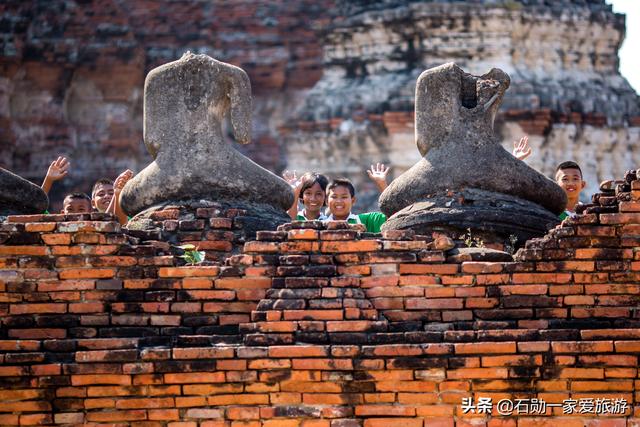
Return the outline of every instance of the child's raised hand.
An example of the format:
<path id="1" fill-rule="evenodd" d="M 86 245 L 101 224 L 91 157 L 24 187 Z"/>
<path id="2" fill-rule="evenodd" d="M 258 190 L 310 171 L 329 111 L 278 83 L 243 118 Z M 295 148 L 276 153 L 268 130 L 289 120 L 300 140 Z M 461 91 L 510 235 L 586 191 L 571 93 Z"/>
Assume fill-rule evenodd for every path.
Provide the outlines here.
<path id="1" fill-rule="evenodd" d="M 57 181 L 63 178 L 67 175 L 70 164 L 68 160 L 64 156 L 60 156 L 51 163 L 48 169 L 47 174 L 45 179 L 48 179 L 52 181 Z"/>
<path id="2" fill-rule="evenodd" d="M 390 168 L 385 166 L 383 163 L 375 163 L 377 164 L 372 164 L 369 170 L 366 171 L 370 179 L 374 181 L 374 182 L 379 188 L 381 192 L 386 188 L 387 184 L 386 180 L 388 172 L 389 172 Z"/>
<path id="3" fill-rule="evenodd" d="M 285 170 L 282 175 L 283 179 L 294 189 L 297 188 L 300 183 L 300 181 L 296 174 L 296 170 Z"/>
<path id="4" fill-rule="evenodd" d="M 514 141 L 513 156 L 520 160 L 526 159 L 532 152 L 532 150 L 528 143 L 528 137 L 524 136 L 518 141 Z"/>
<path id="5" fill-rule="evenodd" d="M 119 191 L 123 189 L 123 188 L 126 184 L 134 175 L 132 171 L 127 169 L 127 170 L 122 173 L 118 176 L 114 182 L 114 191 Z"/>

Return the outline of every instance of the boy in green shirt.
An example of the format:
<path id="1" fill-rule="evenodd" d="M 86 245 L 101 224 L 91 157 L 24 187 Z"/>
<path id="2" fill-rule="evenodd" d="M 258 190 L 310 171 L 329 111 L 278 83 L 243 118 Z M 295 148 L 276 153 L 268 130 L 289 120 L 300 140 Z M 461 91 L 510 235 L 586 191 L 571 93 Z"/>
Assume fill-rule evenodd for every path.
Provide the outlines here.
<path id="1" fill-rule="evenodd" d="M 330 215 L 326 219 L 326 221 L 346 221 L 351 224 L 363 224 L 368 232 L 372 232 L 379 233 L 382 225 L 387 219 L 385 215 L 380 212 L 369 212 L 356 215 L 351 212 L 351 209 L 356 200 L 354 186 L 347 178 L 333 180 L 327 187 L 327 202 Z"/>
<path id="2" fill-rule="evenodd" d="M 583 179 L 581 170 L 578 164 L 572 161 L 566 161 L 557 166 L 555 178 L 556 182 L 565 192 L 567 196 L 567 204 L 566 209 L 559 217 L 561 221 L 567 218 L 575 215 L 575 208 L 580 204 L 579 200 L 581 191 L 585 188 L 586 183 Z"/>

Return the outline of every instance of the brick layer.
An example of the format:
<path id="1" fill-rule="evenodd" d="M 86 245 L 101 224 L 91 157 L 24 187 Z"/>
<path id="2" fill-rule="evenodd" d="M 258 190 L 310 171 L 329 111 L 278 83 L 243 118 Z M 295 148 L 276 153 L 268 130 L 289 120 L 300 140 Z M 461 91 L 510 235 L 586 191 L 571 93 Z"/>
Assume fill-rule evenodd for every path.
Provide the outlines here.
<path id="1" fill-rule="evenodd" d="M 540 423 L 601 426 L 634 424 L 640 407 L 635 403 L 640 347 L 638 320 L 640 218 L 635 212 L 638 183 L 631 174 L 627 183 L 613 192 L 618 201 L 606 212 L 593 211 L 564 222 L 542 239 L 530 241 L 510 263 L 446 262 L 446 253 L 434 249 L 431 237 L 400 233 L 373 235 L 337 223 L 295 222 L 279 231 L 264 231 L 223 263 L 184 267 L 163 244 L 125 234 L 109 216 L 15 216 L 0 225 L 0 425 L 91 424 L 169 426 L 328 426 L 534 425 Z M 462 398 L 538 398 L 555 404 L 570 398 L 624 399 L 630 407 L 617 415 L 565 414 L 559 406 L 537 414 L 510 416 L 463 413 Z M 209 220 L 222 223 L 225 218 L 212 216 Z"/>

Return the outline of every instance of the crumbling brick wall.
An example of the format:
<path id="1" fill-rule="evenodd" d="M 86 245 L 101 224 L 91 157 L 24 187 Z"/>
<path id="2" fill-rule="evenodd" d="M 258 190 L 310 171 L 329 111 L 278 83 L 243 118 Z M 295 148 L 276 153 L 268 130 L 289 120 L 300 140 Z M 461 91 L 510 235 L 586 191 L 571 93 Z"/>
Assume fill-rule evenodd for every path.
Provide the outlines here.
<path id="1" fill-rule="evenodd" d="M 454 425 L 519 426 L 539 425 L 598 426 L 633 425 L 638 410 L 636 400 L 640 339 L 638 302 L 640 298 L 640 182 L 635 181 L 610 213 L 592 213 L 567 221 L 543 238 L 529 242 L 512 263 L 463 262 L 431 247 L 429 236 L 415 236 L 409 232 L 374 235 L 333 224 L 298 222 L 277 231 L 263 232 L 220 265 L 183 266 L 160 244 L 140 241 L 125 234 L 109 216 L 17 216 L 0 225 L 0 425 L 89 424 L 93 425 L 366 427 Z M 609 412 L 563 414 L 563 406 L 547 407 L 546 412 L 512 415 L 464 412 L 463 399 L 491 398 L 494 404 L 503 399 L 541 399 L 552 406 L 568 399 L 609 401 Z"/>

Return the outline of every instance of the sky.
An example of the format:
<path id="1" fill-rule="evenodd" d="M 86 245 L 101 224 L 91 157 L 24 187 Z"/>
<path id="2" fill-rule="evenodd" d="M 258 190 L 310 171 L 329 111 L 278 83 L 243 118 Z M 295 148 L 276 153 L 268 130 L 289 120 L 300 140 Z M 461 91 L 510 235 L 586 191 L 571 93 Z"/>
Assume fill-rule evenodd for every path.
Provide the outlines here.
<path id="1" fill-rule="evenodd" d="M 629 82 L 633 86 L 637 93 L 640 93 L 640 56 L 638 53 L 638 46 L 640 46 L 640 0 L 607 0 L 613 7 L 614 12 L 626 14 L 626 35 L 623 44 L 619 53 L 620 59 L 620 69 L 621 73 Z"/>

